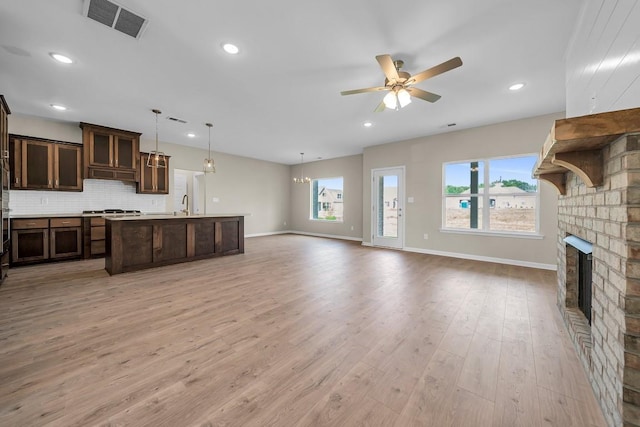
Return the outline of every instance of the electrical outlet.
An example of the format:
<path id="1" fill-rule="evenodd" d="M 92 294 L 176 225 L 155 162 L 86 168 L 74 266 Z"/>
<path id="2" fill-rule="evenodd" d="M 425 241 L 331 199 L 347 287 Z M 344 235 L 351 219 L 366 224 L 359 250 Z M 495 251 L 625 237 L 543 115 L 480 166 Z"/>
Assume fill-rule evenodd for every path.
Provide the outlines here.
<path id="1" fill-rule="evenodd" d="M 428 233 L 424 233 L 423 237 L 425 239 L 423 240 L 428 240 Z"/>
<path id="2" fill-rule="evenodd" d="M 354 230 L 354 226 L 352 225 L 350 228 L 351 232 L 352 231 Z"/>
<path id="3" fill-rule="evenodd" d="M 216 203 L 220 202 L 220 199 L 217 197 L 213 197 L 213 199 L 212 199 L 214 203 Z"/>
<path id="4" fill-rule="evenodd" d="M 48 203 L 48 198 L 44 197 L 42 198 L 41 199 L 41 204 L 43 205 L 47 205 Z"/>
<path id="5" fill-rule="evenodd" d="M 287 224 L 287 223 L 285 220 L 283 224 L 285 227 Z"/>

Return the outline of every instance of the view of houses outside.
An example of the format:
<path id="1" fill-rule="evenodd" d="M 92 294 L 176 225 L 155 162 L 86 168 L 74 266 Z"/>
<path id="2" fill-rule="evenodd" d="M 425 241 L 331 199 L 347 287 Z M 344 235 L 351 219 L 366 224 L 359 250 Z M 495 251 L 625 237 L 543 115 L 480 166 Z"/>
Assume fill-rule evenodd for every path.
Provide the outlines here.
<path id="1" fill-rule="evenodd" d="M 322 220 L 343 222 L 343 210 L 344 206 L 343 199 L 343 177 L 339 178 L 329 178 L 313 180 L 312 193 L 313 198 L 312 203 L 312 219 L 317 219 Z"/>
<path id="2" fill-rule="evenodd" d="M 536 232 L 537 180 L 531 178 L 531 171 L 536 159 L 535 155 L 522 157 L 491 160 L 487 162 L 470 162 L 445 165 L 445 213 L 444 226 L 448 228 L 467 229 L 483 227 L 485 200 L 484 168 L 488 165 L 489 169 L 488 203 L 489 207 L 489 231 Z M 476 179 L 477 191 L 471 193 L 472 179 Z"/>
<path id="3" fill-rule="evenodd" d="M 385 237 L 397 237 L 398 212 L 397 185 L 397 176 L 385 176 L 380 178 L 380 189 L 379 194 L 381 197 L 383 216 L 378 218 L 378 236 Z"/>

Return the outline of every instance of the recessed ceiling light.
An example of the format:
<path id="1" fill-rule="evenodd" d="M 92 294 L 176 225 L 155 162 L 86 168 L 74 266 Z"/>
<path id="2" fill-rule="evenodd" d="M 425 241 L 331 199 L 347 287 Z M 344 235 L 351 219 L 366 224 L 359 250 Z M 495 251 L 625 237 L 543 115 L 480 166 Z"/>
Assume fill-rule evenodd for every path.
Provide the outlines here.
<path id="1" fill-rule="evenodd" d="M 193 133 L 188 133 L 187 136 L 191 138 L 194 138 L 196 135 Z"/>
<path id="2" fill-rule="evenodd" d="M 74 63 L 72 62 L 74 61 L 70 58 L 64 55 L 57 53 L 53 53 L 53 52 L 49 54 L 52 58 L 61 63 L 68 64 Z"/>
<path id="3" fill-rule="evenodd" d="M 368 122 L 364 122 L 363 125 L 363 126 L 369 128 L 367 127 L 372 127 L 373 124 L 372 123 L 367 121 Z"/>
<path id="4" fill-rule="evenodd" d="M 55 109 L 60 111 L 64 111 L 68 109 L 64 106 L 57 104 L 51 104 L 50 106 Z"/>
<path id="5" fill-rule="evenodd" d="M 516 91 L 522 89 L 525 85 L 525 83 L 515 83 L 509 87 L 509 90 L 514 91 Z"/>
<path id="6" fill-rule="evenodd" d="M 236 54 L 239 52 L 239 48 L 235 45 L 230 43 L 226 43 L 222 46 L 224 50 L 224 51 L 230 54 Z"/>

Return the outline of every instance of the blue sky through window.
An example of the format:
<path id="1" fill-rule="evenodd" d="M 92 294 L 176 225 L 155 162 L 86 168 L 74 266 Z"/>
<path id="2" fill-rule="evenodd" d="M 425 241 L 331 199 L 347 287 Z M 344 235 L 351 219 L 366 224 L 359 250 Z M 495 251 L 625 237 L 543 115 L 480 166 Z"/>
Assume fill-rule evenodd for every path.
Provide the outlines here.
<path id="1" fill-rule="evenodd" d="M 518 157 L 490 160 L 490 182 L 513 179 L 529 183 L 533 185 L 537 185 L 537 180 L 531 177 L 531 173 L 536 160 L 536 156 L 525 156 L 523 157 Z M 445 165 L 445 185 L 458 186 L 470 186 L 470 162 Z M 484 162 L 479 161 L 479 174 L 480 182 L 484 181 L 483 180 L 484 169 L 483 168 Z"/>

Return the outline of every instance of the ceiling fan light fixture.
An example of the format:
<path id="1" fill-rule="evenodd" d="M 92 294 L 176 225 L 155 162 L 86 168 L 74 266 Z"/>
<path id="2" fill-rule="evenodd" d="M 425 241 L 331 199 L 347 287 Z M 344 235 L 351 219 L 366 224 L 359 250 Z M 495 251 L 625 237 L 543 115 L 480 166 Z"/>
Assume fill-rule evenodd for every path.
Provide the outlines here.
<path id="1" fill-rule="evenodd" d="M 383 102 L 387 109 L 397 109 L 398 102 L 397 95 L 395 91 L 391 91 L 383 98 Z"/>
<path id="2" fill-rule="evenodd" d="M 397 93 L 398 103 L 400 104 L 400 108 L 404 108 L 407 105 L 411 103 L 411 97 L 410 93 L 404 88 L 401 88 Z"/>

